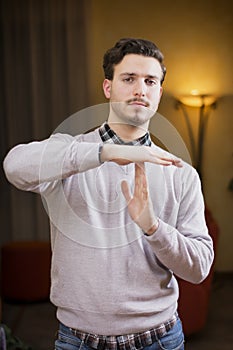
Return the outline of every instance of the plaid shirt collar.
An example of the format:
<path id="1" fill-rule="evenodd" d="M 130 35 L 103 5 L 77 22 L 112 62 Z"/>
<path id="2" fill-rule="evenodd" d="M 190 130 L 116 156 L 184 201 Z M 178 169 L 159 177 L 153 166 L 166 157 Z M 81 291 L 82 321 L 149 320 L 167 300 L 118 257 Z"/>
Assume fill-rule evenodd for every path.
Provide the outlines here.
<path id="1" fill-rule="evenodd" d="M 135 140 L 128 142 L 124 142 L 110 127 L 107 123 L 107 121 L 100 126 L 99 131 L 100 136 L 103 142 L 113 143 L 118 144 L 130 145 L 137 146 L 142 145 L 147 146 L 151 146 L 152 143 L 151 140 L 149 132 L 146 132 L 146 134 L 136 140 Z"/>

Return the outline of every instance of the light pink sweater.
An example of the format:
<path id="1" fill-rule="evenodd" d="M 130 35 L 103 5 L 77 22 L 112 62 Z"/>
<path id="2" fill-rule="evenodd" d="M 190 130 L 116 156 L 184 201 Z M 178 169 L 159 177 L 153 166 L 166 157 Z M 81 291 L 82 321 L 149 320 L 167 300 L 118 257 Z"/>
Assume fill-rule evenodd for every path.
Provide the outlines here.
<path id="1" fill-rule="evenodd" d="M 174 274 L 192 283 L 199 283 L 208 275 L 213 259 L 213 250 L 212 241 L 208 233 L 204 217 L 204 207 L 199 178 L 195 170 L 185 162 L 182 168 L 158 166 L 146 162 L 146 171 L 155 212 L 160 221 L 158 230 L 150 237 L 145 236 L 128 215 L 125 200 L 121 192 L 120 183 L 125 178 L 133 188 L 134 180 L 134 165 L 120 166 L 112 162 L 100 164 L 98 154 L 101 139 L 97 130 L 88 134 L 75 137 L 65 134 L 57 134 L 46 140 L 17 146 L 10 151 L 4 161 L 4 167 L 8 180 L 19 189 L 40 193 L 46 201 L 51 224 L 52 263 L 51 274 L 51 300 L 57 307 L 57 318 L 66 325 L 87 332 L 105 335 L 113 335 L 126 334 L 144 331 L 162 323 L 171 318 L 177 309 L 178 287 Z"/>

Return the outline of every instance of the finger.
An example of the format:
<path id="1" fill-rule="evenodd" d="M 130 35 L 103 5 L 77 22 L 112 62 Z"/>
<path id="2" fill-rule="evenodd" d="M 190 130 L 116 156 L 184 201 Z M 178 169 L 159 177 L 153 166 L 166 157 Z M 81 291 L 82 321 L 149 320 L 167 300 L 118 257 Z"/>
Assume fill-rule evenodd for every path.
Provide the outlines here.
<path id="1" fill-rule="evenodd" d="M 183 165 L 181 160 L 180 159 L 168 158 L 170 159 L 166 158 L 159 158 L 156 163 L 161 165 L 168 166 L 173 165 L 178 167 L 182 167 Z"/>
<path id="2" fill-rule="evenodd" d="M 141 182 L 141 178 L 144 176 L 145 166 L 144 168 L 144 163 L 135 163 L 135 185 L 139 186 Z"/>
<path id="3" fill-rule="evenodd" d="M 173 165 L 179 167 L 183 167 L 182 160 L 177 158 L 173 160 Z"/>
<path id="4" fill-rule="evenodd" d="M 135 163 L 135 175 L 140 176 L 145 174 L 145 163 L 143 162 L 137 162 L 139 163 Z"/>
<path id="5" fill-rule="evenodd" d="M 142 193 L 145 180 L 144 181 L 145 174 L 145 170 L 144 163 L 135 163 L 135 179 L 134 194 L 135 196 L 139 196 Z"/>
<path id="6" fill-rule="evenodd" d="M 129 202 L 130 201 L 132 197 L 129 189 L 129 186 L 126 180 L 123 180 L 121 183 L 121 189 L 124 196 L 127 202 Z"/>
<path id="7" fill-rule="evenodd" d="M 134 195 L 138 197 L 143 197 L 141 198 L 146 199 L 148 195 L 147 184 L 147 179 L 145 171 L 145 164 L 143 163 L 135 163 L 135 184 Z"/>
<path id="8" fill-rule="evenodd" d="M 165 166 L 169 166 L 173 164 L 174 163 L 170 160 L 163 158 L 159 158 L 157 157 L 154 162 L 156 164 L 157 164 Z"/>

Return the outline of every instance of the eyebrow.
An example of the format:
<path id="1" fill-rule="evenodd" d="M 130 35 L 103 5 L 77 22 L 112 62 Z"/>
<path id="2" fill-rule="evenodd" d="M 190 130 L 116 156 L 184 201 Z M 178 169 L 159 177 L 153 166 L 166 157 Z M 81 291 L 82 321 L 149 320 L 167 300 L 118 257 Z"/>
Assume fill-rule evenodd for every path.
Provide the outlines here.
<path id="1" fill-rule="evenodd" d="M 125 73 L 121 73 L 120 76 L 136 76 L 139 74 L 126 72 Z M 152 75 L 148 74 L 147 76 L 146 74 L 146 78 L 155 79 L 159 79 L 157 80 L 161 79 L 157 76 L 156 75 Z"/>

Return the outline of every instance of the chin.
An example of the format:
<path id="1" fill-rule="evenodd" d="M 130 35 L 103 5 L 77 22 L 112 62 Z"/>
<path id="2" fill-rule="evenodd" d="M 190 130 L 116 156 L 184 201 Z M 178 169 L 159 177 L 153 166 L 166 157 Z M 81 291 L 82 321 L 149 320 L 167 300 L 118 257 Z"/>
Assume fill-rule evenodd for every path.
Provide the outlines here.
<path id="1" fill-rule="evenodd" d="M 153 115 L 148 113 L 147 115 L 143 114 L 144 115 L 140 114 L 136 114 L 130 118 L 128 120 L 129 123 L 134 126 L 141 126 L 147 124 L 150 120 L 154 114 Z"/>

